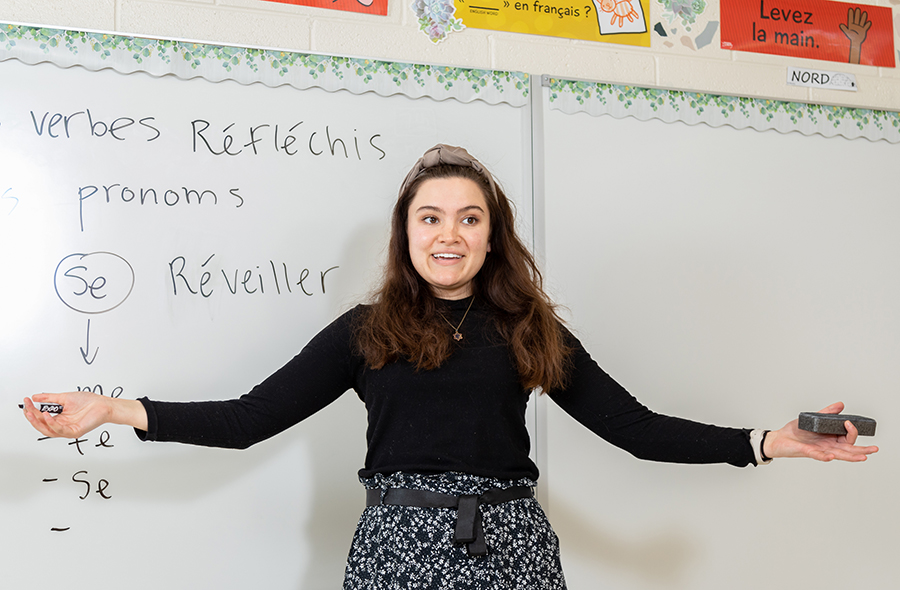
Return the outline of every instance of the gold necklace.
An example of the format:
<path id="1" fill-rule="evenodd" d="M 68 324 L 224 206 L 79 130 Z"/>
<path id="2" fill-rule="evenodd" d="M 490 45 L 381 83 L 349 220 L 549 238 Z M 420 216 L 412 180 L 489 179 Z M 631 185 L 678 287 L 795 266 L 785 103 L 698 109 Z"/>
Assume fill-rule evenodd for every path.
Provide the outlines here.
<path id="1" fill-rule="evenodd" d="M 455 330 L 452 336 L 456 341 L 461 341 L 463 337 L 459 330 L 474 302 L 474 295 L 462 319 L 457 326 L 454 327 L 452 323 L 439 311 L 439 313 L 444 320 Z"/>

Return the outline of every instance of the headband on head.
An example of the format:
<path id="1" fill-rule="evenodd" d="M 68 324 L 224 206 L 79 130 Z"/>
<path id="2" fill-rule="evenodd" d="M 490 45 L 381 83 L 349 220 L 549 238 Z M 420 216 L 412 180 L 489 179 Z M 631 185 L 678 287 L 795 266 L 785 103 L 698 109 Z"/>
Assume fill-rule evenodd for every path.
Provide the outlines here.
<path id="1" fill-rule="evenodd" d="M 472 168 L 487 179 L 494 197 L 498 197 L 494 180 L 490 172 L 486 170 L 482 164 L 467 152 L 464 148 L 442 144 L 438 144 L 425 152 L 412 168 L 401 185 L 399 193 L 402 195 L 415 180 L 425 169 L 443 165 L 451 165 Z"/>

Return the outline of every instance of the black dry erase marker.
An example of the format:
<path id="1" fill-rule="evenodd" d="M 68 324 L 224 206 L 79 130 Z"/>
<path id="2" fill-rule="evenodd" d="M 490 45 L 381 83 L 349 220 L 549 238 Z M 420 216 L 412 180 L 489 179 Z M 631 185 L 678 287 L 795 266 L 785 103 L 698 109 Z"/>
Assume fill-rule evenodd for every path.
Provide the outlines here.
<path id="1" fill-rule="evenodd" d="M 58 414 L 63 412 L 63 405 L 59 404 L 49 403 L 42 403 L 37 405 L 37 409 L 41 412 L 46 412 L 51 413 Z M 19 409 L 24 409 L 24 404 L 18 404 Z"/>

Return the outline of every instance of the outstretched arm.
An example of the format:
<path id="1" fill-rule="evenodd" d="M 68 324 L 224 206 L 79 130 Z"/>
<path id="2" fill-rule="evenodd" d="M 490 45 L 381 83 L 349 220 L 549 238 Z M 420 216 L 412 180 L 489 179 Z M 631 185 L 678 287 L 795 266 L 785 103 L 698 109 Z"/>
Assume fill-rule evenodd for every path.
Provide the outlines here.
<path id="1" fill-rule="evenodd" d="M 836 460 L 855 462 L 865 461 L 869 455 L 878 451 L 878 446 L 868 446 L 864 447 L 855 445 L 858 434 L 857 430 L 850 421 L 845 421 L 846 435 L 830 435 L 814 433 L 798 429 L 798 420 L 794 419 L 779 430 L 769 432 L 765 439 L 763 452 L 768 458 L 791 457 L 806 457 L 825 462 Z M 844 403 L 837 402 L 821 410 L 820 413 L 839 414 L 844 408 Z"/>
<path id="2" fill-rule="evenodd" d="M 758 444 L 748 429 L 725 428 L 658 414 L 649 410 L 635 399 L 597 365 L 577 339 L 569 333 L 570 343 L 574 350 L 569 385 L 563 390 L 549 392 L 550 397 L 566 412 L 601 437 L 641 459 L 681 463 L 729 463 L 736 466 L 758 464 L 761 460 L 785 457 L 807 457 L 823 461 L 841 460 L 858 462 L 866 460 L 867 456 L 878 451 L 877 447 L 855 446 L 858 433 L 851 423 L 846 424 L 847 435 L 823 435 L 800 430 L 796 419 L 779 430 L 767 432 L 760 457 Z M 839 414 L 844 408 L 843 403 L 835 403 L 823 409 L 821 413 Z"/>
<path id="3" fill-rule="evenodd" d="M 35 428 L 47 436 L 76 438 L 107 422 L 133 426 L 142 440 L 163 441 L 231 448 L 244 448 L 277 434 L 320 410 L 354 386 L 354 376 L 364 360 L 353 353 L 352 323 L 357 307 L 341 316 L 315 336 L 303 350 L 280 369 L 240 398 L 219 401 L 181 402 L 162 402 L 145 399 L 129 400 L 101 396 L 85 392 L 34 395 L 23 404 L 26 417 Z M 53 403 L 63 405 L 65 411 L 55 416 L 36 410 L 35 403 Z"/>
<path id="4" fill-rule="evenodd" d="M 143 406 L 139 401 L 107 397 L 84 391 L 55 394 L 41 393 L 24 399 L 24 412 L 31 425 L 46 436 L 54 437 L 77 438 L 106 423 L 129 425 L 140 430 L 147 430 L 147 415 Z M 50 403 L 63 405 L 64 411 L 57 415 L 41 412 L 35 407 L 34 403 Z"/>

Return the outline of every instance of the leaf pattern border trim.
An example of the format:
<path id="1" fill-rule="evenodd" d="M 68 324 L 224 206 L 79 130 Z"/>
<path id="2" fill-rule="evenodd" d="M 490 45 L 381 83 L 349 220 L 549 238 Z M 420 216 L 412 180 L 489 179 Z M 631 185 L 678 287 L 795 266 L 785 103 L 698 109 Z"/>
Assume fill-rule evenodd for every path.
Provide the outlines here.
<path id="1" fill-rule="evenodd" d="M 804 135 L 841 136 L 850 139 L 863 137 L 873 141 L 884 140 L 890 143 L 900 143 L 900 112 L 887 111 L 710 94 L 551 78 L 549 84 L 550 108 L 567 113 L 585 112 L 594 116 L 609 115 L 617 118 L 634 117 L 640 120 L 658 119 L 667 122 L 680 121 L 690 125 L 703 123 L 712 127 L 731 126 L 738 129 L 751 128 L 761 131 L 773 129 L 783 133 L 798 132 Z"/>
<path id="2" fill-rule="evenodd" d="M 109 68 L 125 74 L 141 71 L 157 76 L 172 75 L 182 79 L 201 78 L 214 82 L 229 79 L 243 84 L 262 83 L 271 87 L 289 85 L 299 89 L 318 87 L 328 91 L 346 90 L 356 94 L 371 92 L 384 96 L 402 94 L 412 98 L 429 97 L 436 100 L 455 99 L 464 103 L 479 100 L 492 104 L 505 103 L 515 107 L 526 106 L 529 96 L 529 77 L 528 73 L 395 62 L 274 50 L 127 36 L 108 33 L 38 27 L 0 22 L 0 60 L 17 59 L 30 65 L 49 62 L 61 67 L 81 66 L 93 71 Z"/>

